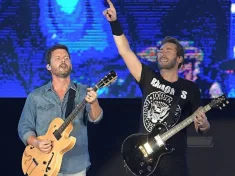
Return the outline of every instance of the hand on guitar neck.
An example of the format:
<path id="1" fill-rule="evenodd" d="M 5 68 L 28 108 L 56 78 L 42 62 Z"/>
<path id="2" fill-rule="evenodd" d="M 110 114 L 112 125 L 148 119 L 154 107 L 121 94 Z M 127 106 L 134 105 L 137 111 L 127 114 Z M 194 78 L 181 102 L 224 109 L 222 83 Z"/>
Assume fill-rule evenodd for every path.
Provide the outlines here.
<path id="1" fill-rule="evenodd" d="M 49 140 L 39 140 L 34 136 L 30 136 L 27 141 L 28 144 L 33 146 L 41 151 L 45 153 L 49 153 L 51 151 L 52 147 L 52 142 Z"/>
<path id="2" fill-rule="evenodd" d="M 196 112 L 196 117 L 195 115 L 194 122 L 196 131 L 200 133 L 200 132 L 204 132 L 203 133 L 207 131 L 208 131 L 208 130 L 210 127 L 210 125 L 205 114 L 205 111 L 204 113 L 202 107 L 199 107 L 197 111 Z"/>

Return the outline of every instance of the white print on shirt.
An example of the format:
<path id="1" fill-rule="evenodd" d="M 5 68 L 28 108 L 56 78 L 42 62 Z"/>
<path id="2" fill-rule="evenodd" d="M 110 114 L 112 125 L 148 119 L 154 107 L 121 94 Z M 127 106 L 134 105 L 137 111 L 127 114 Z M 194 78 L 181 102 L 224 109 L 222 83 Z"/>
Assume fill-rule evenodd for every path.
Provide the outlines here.
<path id="1" fill-rule="evenodd" d="M 148 95 L 145 100 L 144 102 L 143 111 L 143 122 L 145 129 L 149 132 L 151 132 L 157 123 L 161 123 L 162 124 L 167 125 L 166 119 L 169 114 L 169 112 L 173 98 L 167 95 L 163 92 L 161 91 L 157 91 L 159 92 L 154 92 Z M 180 118 L 181 114 L 181 109 L 179 105 L 178 105 L 176 109 L 174 120 L 173 119 L 173 124 L 170 125 L 173 126 L 177 123 Z"/>
<path id="2" fill-rule="evenodd" d="M 159 80 L 155 78 L 153 78 L 151 82 L 151 84 L 152 86 L 162 90 L 162 91 L 171 95 L 174 95 L 175 93 L 175 89 L 169 86 L 165 86 L 164 84 L 161 84 Z M 181 97 L 182 99 L 186 99 L 187 97 L 187 92 L 185 91 L 181 91 Z"/>
<path id="3" fill-rule="evenodd" d="M 180 92 L 182 93 L 181 96 L 182 99 L 186 99 L 187 97 L 187 92 L 185 91 Z"/>
<path id="4" fill-rule="evenodd" d="M 164 84 L 160 84 L 160 81 L 158 79 L 154 78 L 153 78 L 151 82 L 151 84 L 152 86 L 162 90 L 163 92 L 168 93 L 171 95 L 174 95 L 175 93 L 175 92 L 174 88 L 172 88 L 169 86 L 165 86 Z"/>

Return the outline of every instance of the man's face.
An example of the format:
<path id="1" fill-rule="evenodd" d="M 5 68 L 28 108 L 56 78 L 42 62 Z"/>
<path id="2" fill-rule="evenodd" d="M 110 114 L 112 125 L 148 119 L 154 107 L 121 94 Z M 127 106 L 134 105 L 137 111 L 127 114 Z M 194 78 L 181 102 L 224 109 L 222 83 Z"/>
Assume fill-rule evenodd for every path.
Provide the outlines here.
<path id="1" fill-rule="evenodd" d="M 62 49 L 57 49 L 53 51 L 51 55 L 51 73 L 56 76 L 64 78 L 69 76 L 71 72 L 72 68 L 71 62 L 69 56 L 69 55 L 66 50 Z"/>
<path id="2" fill-rule="evenodd" d="M 165 43 L 160 49 L 160 50 L 157 55 L 158 65 L 159 69 L 167 69 L 178 68 L 177 57 L 178 59 L 177 54 L 176 45 L 172 43 Z"/>

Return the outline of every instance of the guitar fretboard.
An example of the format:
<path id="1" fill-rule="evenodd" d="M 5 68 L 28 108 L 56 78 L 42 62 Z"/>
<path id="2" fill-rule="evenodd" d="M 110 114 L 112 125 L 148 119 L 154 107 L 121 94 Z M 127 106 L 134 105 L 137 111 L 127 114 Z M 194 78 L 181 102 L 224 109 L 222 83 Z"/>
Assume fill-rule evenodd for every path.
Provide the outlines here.
<path id="1" fill-rule="evenodd" d="M 172 128 L 166 132 L 161 135 L 161 139 L 165 142 L 166 141 L 174 135 L 180 131 L 193 122 L 195 117 L 196 117 L 196 112 L 190 116 Z M 205 106 L 200 110 L 205 113 L 206 112 L 210 110 L 211 108 L 209 104 Z"/>
<path id="2" fill-rule="evenodd" d="M 62 125 L 58 128 L 57 132 L 61 135 L 61 134 L 67 127 L 75 118 L 80 111 L 81 113 L 81 111 L 85 106 L 87 102 L 84 97 L 82 103 L 81 103 L 75 107 L 75 108 L 72 112 L 66 119 Z M 117 79 L 117 75 L 115 71 L 109 71 L 111 72 L 107 75 L 96 84 L 92 89 L 95 91 L 97 91 L 99 88 L 104 87 L 109 85 Z"/>
<path id="3" fill-rule="evenodd" d="M 58 132 L 60 135 L 67 127 L 75 118 L 78 113 L 81 112 L 81 111 L 85 106 L 87 102 L 84 98 L 82 102 L 82 103 L 76 106 L 76 107 L 72 112 L 66 119 L 63 124 L 59 127 Z M 99 90 L 98 89 L 98 86 L 94 86 L 93 89 L 95 91 Z"/>

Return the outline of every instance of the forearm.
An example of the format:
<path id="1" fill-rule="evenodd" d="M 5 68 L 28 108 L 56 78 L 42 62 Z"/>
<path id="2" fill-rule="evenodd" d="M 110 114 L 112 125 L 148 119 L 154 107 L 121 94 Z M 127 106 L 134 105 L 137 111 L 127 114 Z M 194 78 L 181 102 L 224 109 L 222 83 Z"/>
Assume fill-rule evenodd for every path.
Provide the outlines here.
<path id="1" fill-rule="evenodd" d="M 121 26 L 118 20 L 115 21 L 110 23 L 115 43 L 117 47 L 119 53 L 122 57 L 129 70 L 136 80 L 139 82 L 140 80 L 141 75 L 142 67 L 141 63 L 135 54 L 130 48 L 128 41 L 124 34 Z"/>
<path id="2" fill-rule="evenodd" d="M 119 21 L 117 20 L 110 22 L 110 27 L 111 25 L 112 32 L 114 39 L 116 45 L 119 53 L 120 55 L 124 55 L 129 52 L 132 52 L 130 48 L 129 43 L 127 39 L 128 38 L 126 38 L 121 25 Z"/>
<path id="3" fill-rule="evenodd" d="M 130 49 L 129 43 L 126 37 L 125 38 L 125 34 L 123 34 L 120 36 L 113 35 L 114 40 L 117 47 L 118 51 L 121 56 L 125 55 L 133 51 Z"/>
<path id="4" fill-rule="evenodd" d="M 100 116 L 102 112 L 102 110 L 99 104 L 98 100 L 96 100 L 91 104 L 91 108 L 89 114 L 90 118 L 94 121 L 98 119 Z"/>
<path id="5" fill-rule="evenodd" d="M 38 139 L 34 136 L 29 136 L 27 140 L 27 144 L 30 145 L 34 146 L 35 147 L 39 146 L 38 145 Z"/>

